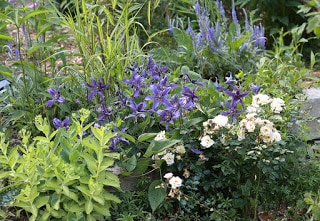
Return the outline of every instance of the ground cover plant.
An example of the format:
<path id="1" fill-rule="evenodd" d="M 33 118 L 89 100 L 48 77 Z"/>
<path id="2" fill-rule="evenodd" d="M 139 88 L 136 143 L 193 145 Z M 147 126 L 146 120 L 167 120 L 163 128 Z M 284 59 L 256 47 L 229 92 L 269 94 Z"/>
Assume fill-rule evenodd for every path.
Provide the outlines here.
<path id="1" fill-rule="evenodd" d="M 171 12 L 156 14 L 165 6 L 159 1 L 81 1 L 65 5 L 64 1 L 23 2 L 17 7 L 7 4 L 1 5 L 0 39 L 2 44 L 1 82 L 0 175 L 0 214 L 3 219 L 14 220 L 272 220 L 282 219 L 299 220 L 319 219 L 318 192 L 320 177 L 317 157 L 308 156 L 308 143 L 294 132 L 300 128 L 300 134 L 305 133 L 300 107 L 302 103 L 302 89 L 318 80 L 309 74 L 316 63 L 317 53 L 311 53 L 310 66 L 303 61 L 302 46 L 307 40 L 302 37 L 307 25 L 300 25 L 274 38 L 272 49 L 267 51 L 263 21 L 257 21 L 253 13 L 237 7 L 233 1 L 227 4 L 221 1 L 199 1 L 167 2 Z M 155 21 L 161 18 L 168 25 L 166 30 Z M 292 40 L 288 46 L 284 40 L 289 34 Z M 171 45 L 164 44 L 167 38 Z"/>

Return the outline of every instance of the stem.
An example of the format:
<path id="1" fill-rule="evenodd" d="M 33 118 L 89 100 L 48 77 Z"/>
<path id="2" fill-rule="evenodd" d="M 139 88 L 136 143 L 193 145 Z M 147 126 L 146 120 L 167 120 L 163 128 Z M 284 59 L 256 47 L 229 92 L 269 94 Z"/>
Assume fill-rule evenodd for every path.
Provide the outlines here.
<path id="1" fill-rule="evenodd" d="M 256 188 L 256 195 L 255 199 L 254 214 L 254 219 L 252 220 L 257 220 L 257 216 L 258 202 L 259 193 L 258 195 L 259 190 L 258 192 L 260 185 L 261 175 L 261 171 L 259 168 L 259 172 L 257 176 L 258 176 L 257 181 L 258 182 Z"/>

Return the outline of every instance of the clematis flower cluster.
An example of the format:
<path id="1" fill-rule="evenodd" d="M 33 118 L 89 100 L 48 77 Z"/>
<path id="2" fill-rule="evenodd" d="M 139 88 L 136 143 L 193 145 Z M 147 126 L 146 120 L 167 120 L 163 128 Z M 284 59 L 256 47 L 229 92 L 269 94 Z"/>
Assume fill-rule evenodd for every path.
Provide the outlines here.
<path id="1" fill-rule="evenodd" d="M 169 78 L 168 67 L 163 67 L 159 64 L 153 61 L 152 57 L 149 57 L 146 65 L 139 66 L 133 63 L 128 69 L 132 76 L 128 79 L 124 79 L 122 82 L 129 87 L 124 96 L 126 97 L 124 105 L 130 108 L 131 112 L 124 119 L 134 118 L 135 122 L 140 118 L 145 118 L 148 113 L 159 118 L 159 123 L 165 125 L 167 131 L 170 125 L 174 125 L 176 120 L 184 117 L 185 113 L 194 109 L 199 98 L 196 94 L 198 87 L 202 85 L 195 81 L 189 82 L 185 82 L 179 81 L 185 84 L 178 84 L 177 82 L 169 83 Z M 176 91 L 182 91 L 179 93 Z"/>

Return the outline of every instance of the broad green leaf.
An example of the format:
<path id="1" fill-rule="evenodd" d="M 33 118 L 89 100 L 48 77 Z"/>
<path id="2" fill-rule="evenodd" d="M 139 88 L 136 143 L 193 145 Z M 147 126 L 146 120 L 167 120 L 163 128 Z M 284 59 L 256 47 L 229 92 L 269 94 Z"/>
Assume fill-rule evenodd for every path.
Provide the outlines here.
<path id="1" fill-rule="evenodd" d="M 313 52 L 314 51 L 311 51 L 310 56 L 310 69 L 312 69 L 315 63 L 315 56 Z"/>
<path id="2" fill-rule="evenodd" d="M 52 208 L 56 210 L 59 210 L 60 206 L 60 195 L 56 194 L 58 193 L 53 193 L 50 197 L 49 202 Z"/>
<path id="3" fill-rule="evenodd" d="M 192 118 L 192 119 L 185 122 L 184 121 L 184 126 L 187 128 L 192 127 L 190 126 L 196 125 L 204 121 L 204 118 L 203 117 L 199 117 L 197 118 Z"/>
<path id="4" fill-rule="evenodd" d="M 181 141 L 179 140 L 159 140 L 157 141 L 153 140 L 148 147 L 144 155 L 145 157 L 149 157 L 160 152 L 161 152 L 177 143 Z"/>
<path id="5" fill-rule="evenodd" d="M 85 208 L 84 210 L 84 207 L 83 203 L 82 205 L 73 201 L 67 201 L 62 203 L 65 205 L 63 206 L 65 209 L 67 211 L 75 213 L 79 213 L 84 212 Z"/>
<path id="6" fill-rule="evenodd" d="M 116 188 L 120 188 L 120 181 L 118 177 L 112 173 L 107 171 L 105 173 L 105 179 L 103 181 L 103 185 L 107 186 L 111 186 Z"/>
<path id="7" fill-rule="evenodd" d="M 157 134 L 158 133 L 143 133 L 145 134 L 141 134 L 138 138 L 138 142 L 142 142 L 151 138 L 155 137 Z"/>
<path id="8" fill-rule="evenodd" d="M 318 27 L 314 28 L 313 32 L 314 32 L 315 35 L 319 38 L 320 38 L 320 24 Z"/>
<path id="9" fill-rule="evenodd" d="M 102 163 L 98 172 L 104 171 L 105 170 L 114 164 L 114 160 L 110 158 L 105 158 Z"/>
<path id="10" fill-rule="evenodd" d="M 9 68 L 3 65 L 0 65 L 0 74 L 4 75 L 8 77 L 12 78 L 12 70 Z"/>
<path id="11" fill-rule="evenodd" d="M 20 156 L 20 155 L 17 150 L 19 148 L 17 147 L 16 147 L 11 150 L 9 155 L 8 156 L 8 164 L 12 169 L 16 166 L 15 165 L 17 162 Z"/>
<path id="12" fill-rule="evenodd" d="M 70 191 L 68 186 L 63 185 L 62 188 L 64 196 L 65 195 L 71 199 L 77 202 L 78 202 L 78 195 L 74 192 Z"/>
<path id="13" fill-rule="evenodd" d="M 125 166 L 126 170 L 130 172 L 134 170 L 136 167 L 137 163 L 137 159 L 135 155 L 133 155 L 133 157 L 132 155 L 126 163 Z"/>
<path id="14" fill-rule="evenodd" d="M 307 32 L 309 33 L 313 31 L 316 28 L 320 26 L 320 15 L 316 15 L 318 16 L 315 16 L 308 20 Z"/>
<path id="15" fill-rule="evenodd" d="M 87 200 L 85 203 L 85 210 L 86 214 L 91 214 L 91 213 L 93 209 L 93 204 L 91 200 Z"/>
<path id="16" fill-rule="evenodd" d="M 100 145 L 98 141 L 90 137 L 85 137 L 87 138 L 83 139 L 83 144 L 90 149 L 94 151 L 98 151 L 98 149 Z"/>
<path id="17" fill-rule="evenodd" d="M 120 154 L 118 153 L 111 152 L 108 152 L 104 153 L 104 155 L 105 157 L 109 157 L 113 159 L 120 159 Z"/>
<path id="18" fill-rule="evenodd" d="M 104 200 L 103 196 L 99 194 L 100 195 L 95 195 L 91 197 L 97 202 L 102 205 L 104 205 L 105 200 Z"/>
<path id="19" fill-rule="evenodd" d="M 161 180 L 154 180 L 150 185 L 148 189 L 148 199 L 153 212 L 155 211 L 158 206 L 162 203 L 165 198 L 167 194 L 166 192 L 166 188 L 159 186 L 163 183 L 162 182 Z"/>
<path id="20" fill-rule="evenodd" d="M 135 143 L 135 138 L 130 135 L 126 133 L 118 132 L 120 136 L 128 140 L 133 143 Z"/>
<path id="21" fill-rule="evenodd" d="M 41 196 L 37 198 L 36 199 L 34 203 L 34 205 L 38 208 L 39 208 L 45 205 L 49 202 L 49 198 L 51 197 L 48 196 Z"/>
<path id="22" fill-rule="evenodd" d="M 135 169 L 134 172 L 138 174 L 142 174 L 145 173 L 148 168 L 150 163 L 150 159 L 146 158 L 148 159 L 141 159 L 141 157 L 138 161 Z"/>
<path id="23" fill-rule="evenodd" d="M 91 196 L 90 191 L 88 187 L 88 186 L 81 185 L 76 187 L 76 188 L 80 190 L 85 196 L 89 196 L 90 197 Z"/>
<path id="24" fill-rule="evenodd" d="M 103 206 L 99 204 L 94 203 L 93 205 L 94 211 L 104 216 L 109 217 L 111 216 L 109 208 L 110 206 L 103 205 L 105 206 Z"/>
<path id="25" fill-rule="evenodd" d="M 97 166 L 97 162 L 95 158 L 93 156 L 86 153 L 82 153 L 82 156 L 85 160 L 87 164 L 88 169 L 90 170 L 91 174 L 96 174 L 97 172 L 98 167 Z"/>

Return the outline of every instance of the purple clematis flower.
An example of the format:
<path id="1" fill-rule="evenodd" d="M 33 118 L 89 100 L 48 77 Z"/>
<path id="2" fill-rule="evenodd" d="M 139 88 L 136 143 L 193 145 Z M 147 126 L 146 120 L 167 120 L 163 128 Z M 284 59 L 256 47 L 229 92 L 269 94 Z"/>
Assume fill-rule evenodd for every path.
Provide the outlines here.
<path id="1" fill-rule="evenodd" d="M 226 90 L 227 89 L 219 85 L 218 80 L 216 77 L 216 81 L 214 83 L 215 88 L 219 91 L 221 91 L 221 92 Z"/>
<path id="2" fill-rule="evenodd" d="M 172 112 L 168 110 L 158 110 L 157 113 L 159 115 L 163 118 L 160 119 L 160 123 L 163 123 L 163 121 L 166 125 L 166 130 L 168 130 L 168 124 L 174 124 L 174 119 L 177 119 L 180 115 L 180 113 L 178 112 Z"/>
<path id="3" fill-rule="evenodd" d="M 66 100 L 60 95 L 60 87 L 62 86 L 62 85 L 57 88 L 58 89 L 50 88 L 47 90 L 49 93 L 53 98 L 53 99 L 48 101 L 46 106 L 49 108 L 51 108 L 54 103 L 57 102 L 62 103 Z"/>
<path id="4" fill-rule="evenodd" d="M 171 88 L 176 88 L 178 85 L 174 83 L 172 83 L 168 85 L 167 82 L 168 79 L 166 75 L 163 79 L 161 79 L 159 84 L 161 89 L 163 90 L 167 88 L 173 89 Z"/>
<path id="5" fill-rule="evenodd" d="M 68 131 L 69 125 L 69 117 L 66 117 L 65 119 L 61 121 L 60 119 L 54 118 L 53 120 L 53 124 L 56 129 L 60 128 L 64 128 L 63 127 L 67 129 Z"/>
<path id="6" fill-rule="evenodd" d="M 144 80 L 142 76 L 141 76 L 137 73 L 137 69 L 134 69 L 133 72 L 132 76 L 130 80 L 126 79 L 123 80 L 124 83 L 131 85 L 131 87 L 132 87 L 134 91 L 133 93 L 133 97 L 137 97 L 139 94 L 142 87 L 143 87 L 142 84 Z"/>
<path id="7" fill-rule="evenodd" d="M 136 118 L 141 117 L 141 118 L 145 118 L 145 116 L 144 112 L 148 112 L 149 111 L 145 110 L 146 104 L 146 102 L 142 102 L 138 104 L 136 104 L 134 100 L 131 98 L 129 102 L 130 102 L 127 106 L 131 107 L 132 113 L 125 117 L 124 119 L 132 118 L 132 117 L 136 119 Z"/>
<path id="8" fill-rule="evenodd" d="M 183 98 L 179 98 L 176 94 L 172 96 L 170 101 L 169 103 L 165 102 L 164 103 L 165 106 L 167 110 L 174 112 L 180 111 L 181 107 L 182 108 L 184 104 L 184 100 Z"/>
<path id="9" fill-rule="evenodd" d="M 156 63 L 154 63 L 152 58 L 151 55 L 148 59 L 147 68 L 150 74 L 152 79 L 150 80 L 153 82 L 162 80 L 161 79 L 161 75 L 167 72 L 170 69 L 167 66 L 161 67 Z"/>
<path id="10" fill-rule="evenodd" d="M 184 106 L 185 110 L 186 108 L 187 110 L 192 108 L 196 106 L 194 104 L 195 102 L 195 101 L 199 100 L 199 96 L 198 95 L 197 97 L 195 93 L 198 87 L 196 87 L 192 90 L 188 87 L 187 86 L 183 86 L 183 90 L 182 95 L 185 97 L 183 97 L 185 105 Z"/>
<path id="11" fill-rule="evenodd" d="M 235 92 L 231 91 L 225 91 L 225 93 L 231 97 L 232 97 L 232 100 L 230 104 L 231 106 L 236 107 L 239 102 L 241 104 L 243 109 L 244 109 L 244 103 L 242 99 L 243 98 L 245 97 L 250 93 L 248 92 L 241 93 L 241 91 L 240 87 L 232 87 L 236 90 Z"/>
<path id="12" fill-rule="evenodd" d="M 102 78 L 99 79 L 97 83 L 94 78 L 91 78 L 92 85 L 91 83 L 91 85 L 87 83 L 84 85 L 88 88 L 92 90 L 91 91 L 88 96 L 88 100 L 91 100 L 94 96 L 94 95 L 98 94 L 100 96 L 101 100 L 104 99 L 104 95 L 103 90 L 107 88 L 108 86 L 108 84 L 103 84 L 102 82 Z"/>
<path id="13" fill-rule="evenodd" d="M 168 102 L 167 97 L 171 89 L 172 88 L 168 87 L 163 89 L 160 88 L 162 87 L 158 84 L 153 84 L 150 86 L 153 93 L 153 95 L 148 96 L 144 99 L 147 100 L 153 100 L 152 111 L 156 111 L 154 110 L 161 104 L 159 103 Z"/>
<path id="14" fill-rule="evenodd" d="M 106 107 L 104 102 L 102 102 L 100 106 L 96 109 L 99 114 L 97 119 L 99 122 L 103 122 L 106 121 L 107 118 L 109 120 L 107 121 L 111 121 L 112 111 L 112 107 Z"/>
<path id="15" fill-rule="evenodd" d="M 225 84 L 232 85 L 233 85 L 237 82 L 234 78 L 233 80 L 232 74 L 230 71 L 230 76 L 229 77 L 225 77 L 226 79 Z"/>
<path id="16" fill-rule="evenodd" d="M 239 114 L 243 113 L 245 111 L 236 109 L 236 106 L 238 105 L 234 105 L 231 101 L 230 103 L 226 101 L 225 102 L 225 103 L 228 108 L 228 110 L 224 112 L 221 113 L 222 116 L 231 116 L 232 119 L 235 123 L 236 119 L 236 116 Z"/>

